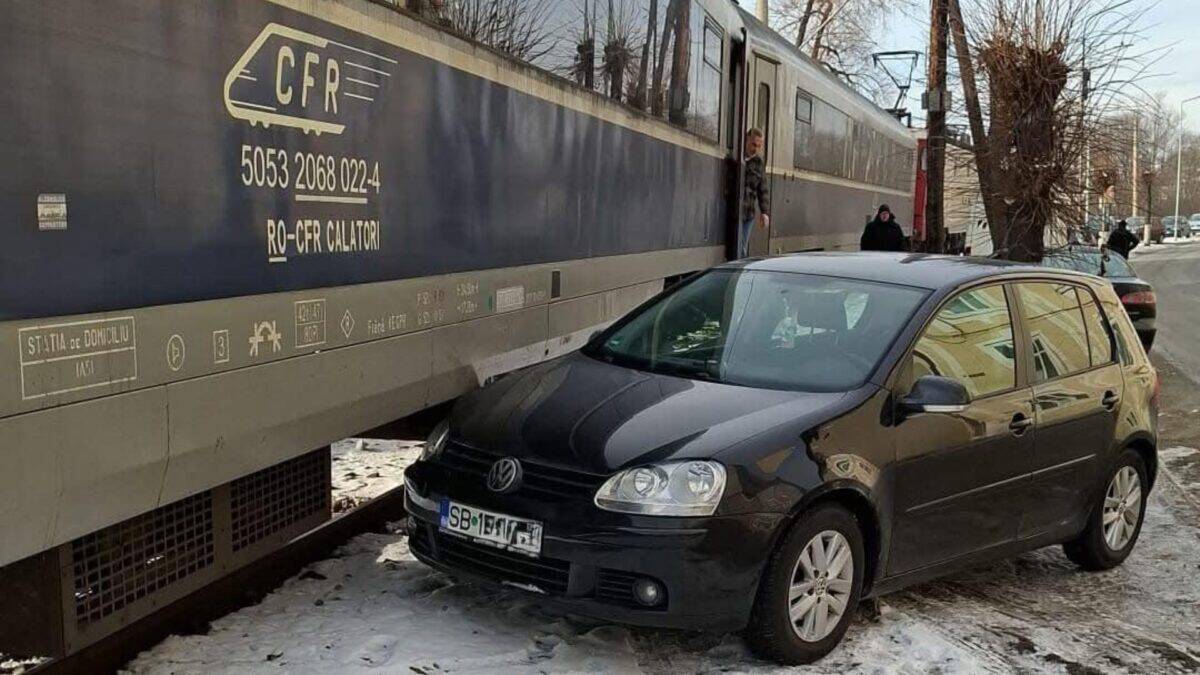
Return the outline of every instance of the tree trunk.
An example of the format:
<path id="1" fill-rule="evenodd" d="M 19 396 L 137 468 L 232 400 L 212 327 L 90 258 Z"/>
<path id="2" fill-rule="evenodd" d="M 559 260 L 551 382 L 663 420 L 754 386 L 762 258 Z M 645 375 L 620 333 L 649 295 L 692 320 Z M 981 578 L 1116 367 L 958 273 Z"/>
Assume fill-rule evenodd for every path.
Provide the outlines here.
<path id="1" fill-rule="evenodd" d="M 650 94 L 652 114 L 659 118 L 663 116 L 665 103 L 664 99 L 663 82 L 667 51 L 673 37 L 674 23 L 672 19 L 678 10 L 678 6 L 687 0 L 672 0 L 666 10 L 663 33 L 659 44 L 652 85 Z"/>
<path id="2" fill-rule="evenodd" d="M 972 134 L 976 167 L 985 212 L 994 249 L 998 251 L 1002 248 L 1002 228 L 1006 228 L 1004 202 L 995 184 L 995 169 L 989 149 L 989 141 L 985 128 L 972 56 L 966 39 L 965 28 L 959 0 L 950 0 L 949 7 L 950 23 L 970 125 Z"/>
<path id="3" fill-rule="evenodd" d="M 815 60 L 820 61 L 820 54 L 825 31 L 828 24 L 827 19 L 828 14 L 822 14 L 818 22 L 817 31 L 810 49 L 810 57 Z"/>
<path id="4" fill-rule="evenodd" d="M 670 121 L 681 126 L 686 125 L 686 117 L 690 102 L 690 93 L 689 88 L 691 47 L 690 30 L 690 18 L 691 2 L 679 2 L 675 17 L 674 44 L 670 82 L 668 108 Z"/>
<path id="5" fill-rule="evenodd" d="M 636 90 L 636 100 L 632 103 L 640 109 L 646 109 L 648 103 L 649 69 L 652 56 L 652 47 L 657 31 L 658 0 L 650 0 L 648 15 L 648 25 L 645 40 L 643 45 L 641 61 L 639 65 L 639 75 Z"/>
<path id="6" fill-rule="evenodd" d="M 815 0 L 807 0 L 804 11 L 801 17 L 798 29 L 795 43 L 797 48 L 803 48 L 807 33 L 808 24 L 812 16 Z"/>

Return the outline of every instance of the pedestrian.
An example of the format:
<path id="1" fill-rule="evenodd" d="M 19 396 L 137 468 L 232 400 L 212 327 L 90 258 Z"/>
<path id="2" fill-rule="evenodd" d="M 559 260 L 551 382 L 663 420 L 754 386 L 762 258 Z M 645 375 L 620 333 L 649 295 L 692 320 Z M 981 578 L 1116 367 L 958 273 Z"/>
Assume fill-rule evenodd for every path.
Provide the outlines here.
<path id="1" fill-rule="evenodd" d="M 1131 251 L 1141 243 L 1139 238 L 1128 229 L 1128 225 L 1126 220 L 1122 220 L 1118 222 L 1116 230 L 1112 232 L 1108 239 L 1107 246 L 1110 250 L 1119 254 L 1124 258 L 1128 258 Z"/>
<path id="2" fill-rule="evenodd" d="M 770 223 L 771 199 L 763 150 L 765 138 L 763 132 L 755 127 L 747 132 L 745 139 L 745 155 L 744 190 L 739 232 L 738 251 L 738 258 L 748 257 L 750 238 L 756 221 L 762 229 L 768 228 Z"/>
<path id="3" fill-rule="evenodd" d="M 901 228 L 895 219 L 887 204 L 883 204 L 879 208 L 874 219 L 866 225 L 860 241 L 861 251 L 905 251 L 905 237 Z"/>

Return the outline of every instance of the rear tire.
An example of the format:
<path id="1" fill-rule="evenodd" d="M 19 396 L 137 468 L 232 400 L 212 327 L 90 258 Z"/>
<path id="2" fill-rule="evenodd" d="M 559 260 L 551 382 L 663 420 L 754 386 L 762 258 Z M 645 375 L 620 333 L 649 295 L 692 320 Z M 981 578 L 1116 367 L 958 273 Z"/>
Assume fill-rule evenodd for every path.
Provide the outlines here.
<path id="1" fill-rule="evenodd" d="M 843 638 L 853 617 L 860 598 L 866 561 L 861 529 L 855 517 L 842 507 L 827 503 L 803 515 L 791 527 L 773 554 L 763 574 L 758 593 L 744 637 L 752 650 L 760 657 L 790 665 L 811 664 L 832 651 Z"/>
<path id="2" fill-rule="evenodd" d="M 1063 545 L 1064 552 L 1070 560 L 1086 570 L 1098 571 L 1110 569 L 1119 565 L 1129 556 L 1137 541 L 1144 520 L 1148 481 L 1144 460 L 1135 450 L 1126 449 L 1106 477 L 1105 488 L 1094 505 L 1085 530 L 1078 538 Z"/>

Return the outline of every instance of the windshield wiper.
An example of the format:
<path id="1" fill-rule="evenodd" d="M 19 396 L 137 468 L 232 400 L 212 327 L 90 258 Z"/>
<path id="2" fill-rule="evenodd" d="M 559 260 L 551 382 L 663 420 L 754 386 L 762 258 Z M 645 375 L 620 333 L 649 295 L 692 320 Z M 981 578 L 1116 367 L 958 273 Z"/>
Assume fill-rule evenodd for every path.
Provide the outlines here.
<path id="1" fill-rule="evenodd" d="M 651 367 L 653 370 L 692 379 L 696 379 L 708 381 L 719 381 L 716 377 L 705 368 L 689 366 L 681 363 L 660 360 L 654 363 Z"/>

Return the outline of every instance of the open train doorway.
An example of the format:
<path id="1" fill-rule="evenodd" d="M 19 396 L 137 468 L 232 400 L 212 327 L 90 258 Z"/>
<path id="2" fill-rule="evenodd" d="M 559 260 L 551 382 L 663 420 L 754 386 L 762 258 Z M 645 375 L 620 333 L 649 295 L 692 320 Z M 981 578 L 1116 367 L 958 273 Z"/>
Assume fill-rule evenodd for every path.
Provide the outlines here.
<path id="1" fill-rule="evenodd" d="M 750 83 L 748 90 L 749 100 L 746 131 L 752 128 L 760 130 L 764 136 L 764 140 L 762 153 L 765 165 L 764 179 L 771 188 L 772 178 L 770 169 L 774 164 L 774 156 L 775 120 L 774 109 L 778 85 L 779 63 L 758 53 L 754 53 Z M 764 255 L 769 252 L 772 226 L 765 229 L 756 226 L 750 230 L 750 240 L 748 250 L 750 256 Z M 745 178 L 743 170 L 743 186 Z M 743 152 L 743 166 L 745 161 Z"/>
<path id="2" fill-rule="evenodd" d="M 740 224 L 742 207 L 744 176 L 745 129 L 748 112 L 748 103 L 746 82 L 747 60 L 746 37 L 744 32 L 731 35 L 727 87 L 728 94 L 724 98 L 724 112 L 727 159 L 726 189 L 728 194 L 726 228 L 726 259 L 732 260 L 738 258 Z"/>

